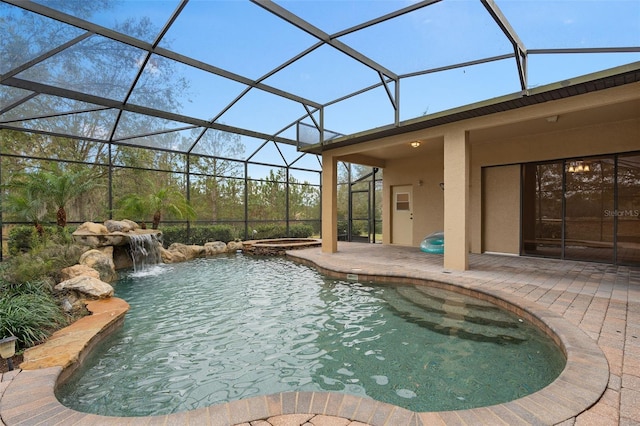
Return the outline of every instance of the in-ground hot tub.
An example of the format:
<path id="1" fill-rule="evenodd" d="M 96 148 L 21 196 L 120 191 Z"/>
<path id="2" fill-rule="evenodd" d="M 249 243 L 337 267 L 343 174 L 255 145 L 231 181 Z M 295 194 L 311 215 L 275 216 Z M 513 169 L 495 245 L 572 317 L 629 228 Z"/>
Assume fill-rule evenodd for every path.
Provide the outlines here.
<path id="1" fill-rule="evenodd" d="M 284 255 L 287 250 L 293 250 L 313 247 L 317 247 L 321 245 L 321 239 L 303 238 L 279 238 L 277 239 L 270 239 L 252 240 L 243 242 L 243 252 L 256 255 Z"/>

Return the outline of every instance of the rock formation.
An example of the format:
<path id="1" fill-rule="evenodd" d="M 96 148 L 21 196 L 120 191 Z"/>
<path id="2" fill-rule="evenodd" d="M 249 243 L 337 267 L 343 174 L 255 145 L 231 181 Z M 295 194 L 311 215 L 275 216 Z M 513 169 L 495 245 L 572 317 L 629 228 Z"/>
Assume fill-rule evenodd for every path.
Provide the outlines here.
<path id="1" fill-rule="evenodd" d="M 55 289 L 59 291 L 68 290 L 73 290 L 95 299 L 107 298 L 113 296 L 114 290 L 111 285 L 93 277 L 89 276 L 83 276 L 81 275 L 62 282 L 55 286 Z"/>
<path id="2" fill-rule="evenodd" d="M 88 259 L 82 263 L 95 269 L 100 273 L 100 279 L 107 282 L 113 282 L 117 277 L 115 270 L 134 267 L 130 250 L 131 240 L 137 240 L 137 236 L 150 235 L 161 242 L 162 232 L 158 230 L 141 229 L 138 224 L 130 220 L 107 220 L 103 225 L 85 221 L 73 234 L 74 239 L 77 243 L 88 246 L 93 250 L 87 251 L 92 255 L 86 255 Z M 158 248 L 160 252 L 160 258 L 163 263 L 176 263 L 198 258 L 212 256 L 224 253 L 234 253 L 243 249 L 243 243 L 239 241 L 232 241 L 227 244 L 221 241 L 207 242 L 204 246 L 175 243 L 166 249 L 158 242 Z M 96 249 L 111 259 L 110 263 L 97 254 Z M 110 264 L 113 264 L 113 271 L 110 271 Z M 107 251 L 111 249 L 111 254 Z"/>
<path id="3" fill-rule="evenodd" d="M 100 279 L 100 275 L 98 271 L 87 265 L 76 264 L 76 265 L 70 267 L 64 268 L 60 271 L 60 275 L 61 281 L 65 281 L 78 276 L 90 276 L 97 279 Z"/>
<path id="4" fill-rule="evenodd" d="M 118 276 L 113 259 L 113 247 L 104 247 L 100 249 L 92 249 L 82 254 L 79 260 L 79 264 L 87 266 L 97 271 L 101 280 L 107 282 L 113 282 L 117 280 Z"/>

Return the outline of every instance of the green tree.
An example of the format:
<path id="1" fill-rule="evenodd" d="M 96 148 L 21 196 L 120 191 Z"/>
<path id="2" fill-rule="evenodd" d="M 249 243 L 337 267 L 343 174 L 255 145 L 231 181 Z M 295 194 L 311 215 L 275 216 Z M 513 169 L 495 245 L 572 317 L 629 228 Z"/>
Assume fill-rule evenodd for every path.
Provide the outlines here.
<path id="1" fill-rule="evenodd" d="M 118 205 L 119 213 L 124 217 L 138 221 L 141 228 L 146 229 L 147 228 L 145 219 L 150 213 L 150 207 L 144 198 L 138 194 L 132 193 L 133 194 L 128 194 L 118 200 Z"/>
<path id="2" fill-rule="evenodd" d="M 163 188 L 149 196 L 149 201 L 154 213 L 153 214 L 153 229 L 158 229 L 163 213 L 168 212 L 172 213 L 180 218 L 195 218 L 195 212 L 182 193 L 170 187 L 166 188 Z"/>
<path id="3" fill-rule="evenodd" d="M 3 120 L 20 120 L 26 117 L 48 117 L 38 121 L 37 127 L 43 134 L 27 133 L 4 129 L 0 129 L 0 146 L 3 153 L 13 154 L 3 158 L 2 175 L 6 177 L 37 167 L 52 169 L 49 165 L 35 158 L 88 163 L 95 179 L 100 179 L 105 183 L 110 178 L 108 164 L 125 166 L 120 170 L 123 182 L 134 182 L 136 170 L 130 167 L 153 167 L 160 161 L 151 154 L 141 157 L 141 150 L 130 156 L 126 146 L 106 143 L 108 140 L 144 134 L 161 126 L 157 119 L 141 114 L 124 114 L 114 130 L 114 111 L 98 110 L 84 102 L 42 95 L 21 103 L 16 108 L 3 111 Z M 142 64 L 141 50 L 116 43 L 105 37 L 94 34 L 23 71 L 26 79 L 89 93 L 97 96 L 124 101 L 135 83 L 135 88 L 129 99 L 139 105 L 168 110 L 179 110 L 189 96 L 189 81 L 182 75 L 177 62 L 161 57 L 151 58 L 146 69 L 138 75 L 136 65 Z M 84 30 L 72 26 L 58 25 L 33 13 L 1 5 L 0 26 L 4 30 L 0 42 L 0 74 L 9 73 L 18 67 L 83 34 Z M 99 0 L 88 2 L 73 2 L 55 0 L 47 4 L 51 7 L 83 19 L 90 19 L 107 11 L 115 4 L 109 0 Z M 160 31 L 147 16 L 115 23 L 114 30 L 142 40 L 153 40 Z M 91 191 L 94 196 L 82 201 L 93 205 L 75 207 L 82 213 L 89 212 L 93 217 L 107 215 L 106 193 Z M 130 140 L 143 146 L 164 148 L 173 147 L 166 134 Z M 0 91 L 0 104 L 12 105 L 21 94 L 9 91 Z M 62 133 L 60 129 L 80 137 L 71 139 L 49 135 Z M 90 86 L 77 87 L 81 82 L 91 82 Z M 125 194 L 130 190 L 113 187 L 114 191 L 122 190 Z"/>
<path id="4" fill-rule="evenodd" d="M 5 186 L 8 191 L 5 201 L 5 211 L 15 216 L 16 220 L 32 222 L 40 234 L 43 233 L 41 223 L 52 207 L 57 208 L 56 221 L 58 226 L 65 227 L 67 223 L 67 213 L 65 207 L 70 202 L 96 186 L 96 181 L 90 176 L 86 170 L 74 171 L 66 170 L 56 167 L 55 171 L 40 170 L 34 171 L 25 171 L 12 177 L 11 181 Z"/>
<path id="5" fill-rule="evenodd" d="M 194 210 L 184 195 L 179 191 L 172 187 L 164 187 L 145 196 L 135 193 L 129 194 L 120 199 L 119 206 L 120 213 L 126 216 L 138 218 L 143 218 L 152 215 L 152 228 L 157 230 L 164 214 L 172 214 L 181 219 L 187 218 L 192 219 L 196 217 Z M 142 228 L 146 228 L 146 224 L 144 220 L 140 223 Z"/>
<path id="6" fill-rule="evenodd" d="M 279 168 L 275 171 L 271 169 L 268 176 L 261 180 L 257 180 L 249 181 L 248 185 L 249 201 L 249 215 L 252 220 L 286 220 L 286 179 L 284 169 Z"/>
<path id="7" fill-rule="evenodd" d="M 3 208 L 4 212 L 17 221 L 23 221 L 32 223 L 41 237 L 45 233 L 41 223 L 47 213 L 47 206 L 46 197 L 43 196 L 46 188 L 44 175 L 40 172 L 34 172 L 32 173 L 24 173 L 20 175 L 14 175 L 13 180 L 3 187 L 7 192 L 3 204 Z"/>
<path id="8" fill-rule="evenodd" d="M 57 225 L 64 228 L 67 223 L 67 213 L 65 207 L 71 201 L 97 186 L 97 182 L 84 170 L 76 171 L 67 171 L 59 170 L 56 172 L 42 172 L 46 191 L 46 197 L 52 201 L 57 208 L 56 217 L 56 221 Z"/>
<path id="9" fill-rule="evenodd" d="M 233 178 L 240 178 L 244 176 L 244 170 L 243 163 L 233 160 L 240 160 L 244 158 L 245 147 L 240 136 L 226 132 L 214 130 L 209 130 L 198 139 L 196 132 L 192 132 L 189 139 L 190 142 L 198 140 L 194 150 L 198 155 L 191 154 L 190 158 L 191 164 L 191 171 L 203 175 L 201 179 L 192 182 L 191 198 L 201 200 L 199 204 L 208 208 L 209 212 L 203 212 L 211 220 L 216 221 L 225 215 L 225 205 L 227 201 L 224 197 L 225 185 L 237 186 Z M 242 190 L 237 193 L 242 194 Z"/>
<path id="10" fill-rule="evenodd" d="M 320 215 L 320 191 L 319 187 L 311 185 L 306 182 L 304 183 L 300 183 L 294 178 L 290 176 L 289 183 L 289 205 L 290 219 L 298 220 L 313 219 L 319 219 Z"/>

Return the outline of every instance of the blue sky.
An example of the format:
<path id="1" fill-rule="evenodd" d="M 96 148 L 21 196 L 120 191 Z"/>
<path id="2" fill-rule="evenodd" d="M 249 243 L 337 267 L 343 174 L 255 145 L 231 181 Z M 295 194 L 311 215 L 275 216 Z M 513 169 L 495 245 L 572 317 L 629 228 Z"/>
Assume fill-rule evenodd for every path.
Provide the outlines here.
<path id="1" fill-rule="evenodd" d="M 316 103 L 324 104 L 380 82 L 377 72 L 328 45 L 324 45 L 273 75 L 266 76 L 271 70 L 318 42 L 316 38 L 246 0 L 191 0 L 158 45 L 252 80 L 264 78 L 263 83 Z M 478 0 L 444 0 L 409 14 L 336 38 L 399 76 L 513 52 L 511 44 Z M 640 0 L 495 0 L 527 49 L 639 47 L 640 43 Z M 520 91 L 515 59 L 509 59 L 401 79 L 399 103 L 401 121 Z M 415 3 L 404 0 L 281 0 L 278 4 L 330 35 Z M 253 89 L 219 118 L 218 122 L 274 135 L 307 112 L 301 104 L 258 89 Z M 532 88 L 640 60 L 640 52 L 595 54 L 530 54 L 528 58 L 528 87 Z M 242 92 L 243 84 L 175 62 L 175 72 L 189 80 L 190 88 L 182 94 L 181 109 L 172 112 L 210 120 Z M 384 88 L 380 87 L 352 98 L 325 107 L 325 128 L 345 134 L 349 134 L 393 123 L 394 109 Z M 178 0 L 123 0 L 112 2 L 110 10 L 91 17 L 91 21 L 111 29 L 128 19 L 148 18 L 156 29 L 161 29 L 178 5 Z M 50 7 L 72 14 L 74 2 L 55 0 L 36 0 Z M 151 78 L 162 59 L 153 55 L 143 75 Z M 243 137 L 250 153 L 261 141 Z M 280 134 L 291 139 L 296 139 L 295 127 Z M 130 99 L 133 104 L 141 99 L 134 90 Z M 133 77 L 136 70 L 122 70 Z"/>
<path id="2" fill-rule="evenodd" d="M 512 47 L 478 0 L 445 0 L 437 4 L 339 39 L 399 75 L 512 52 Z M 316 42 L 315 38 L 281 21 L 266 11 L 245 1 L 196 1 L 189 3 L 167 35 L 167 47 L 250 78 L 257 78 Z M 640 1 L 543 0 L 526 1 L 496 0 L 527 49 L 640 46 Z M 518 91 L 519 83 L 514 59 L 407 79 L 401 82 L 400 107 L 402 120 Z M 325 103 L 380 81 L 377 73 L 328 46 L 324 46 L 267 79 L 265 83 L 311 100 Z M 349 1 L 343 0 L 315 1 L 296 0 L 277 2 L 329 34 L 337 32 L 413 3 L 399 0 Z M 609 54 L 529 55 L 529 88 L 639 60 L 640 54 Z M 350 133 L 393 122 L 393 108 L 382 88 L 326 109 L 325 122 L 327 128 L 344 133 Z M 259 120 L 268 133 L 280 130 L 281 116 L 294 118 L 305 113 L 302 108 L 260 91 L 254 91 L 222 117 L 222 121 L 242 127 L 254 125 Z M 211 99 L 207 91 L 216 91 L 218 101 L 224 103 L 238 92 L 234 84 L 213 85 L 204 84 L 197 89 L 189 108 L 200 111 L 201 98 Z M 139 2 L 143 7 L 150 2 Z"/>

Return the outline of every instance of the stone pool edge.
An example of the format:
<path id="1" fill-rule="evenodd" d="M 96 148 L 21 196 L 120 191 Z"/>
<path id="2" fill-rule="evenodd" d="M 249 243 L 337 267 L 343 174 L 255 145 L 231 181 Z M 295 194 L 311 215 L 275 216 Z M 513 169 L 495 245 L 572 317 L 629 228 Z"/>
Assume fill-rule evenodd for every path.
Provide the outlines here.
<path id="1" fill-rule="evenodd" d="M 557 424 L 576 416 L 597 402 L 606 389 L 609 377 L 609 366 L 603 352 L 591 338 L 558 315 L 536 305 L 501 292 L 474 289 L 469 285 L 430 280 L 413 276 L 390 273 L 384 276 L 360 274 L 357 281 L 392 282 L 421 285 L 428 283 L 493 302 L 535 323 L 554 339 L 565 352 L 567 363 L 559 377 L 546 387 L 530 395 L 507 403 L 465 410 L 417 413 L 400 407 L 367 398 L 331 392 L 290 392 L 254 397 L 184 412 L 158 416 L 121 418 L 84 413 L 63 406 L 55 396 L 55 388 L 70 376 L 103 338 L 122 324 L 129 305 L 121 299 L 115 298 L 89 302 L 88 309 L 93 313 L 58 332 L 59 336 L 68 336 L 74 344 L 61 345 L 60 340 L 52 338 L 46 343 L 27 351 L 19 372 L 12 375 L 9 383 L 0 384 L 0 418 L 6 425 L 47 423 L 52 424 L 113 424 L 118 421 L 134 424 L 185 424 L 202 421 L 212 425 L 231 425 L 286 415 L 318 415 L 342 418 L 373 425 L 415 425 L 464 420 L 475 423 L 544 424 Z M 330 270 L 305 259 L 287 256 L 293 260 L 316 268 L 325 274 L 347 280 L 354 280 L 351 271 Z"/>

